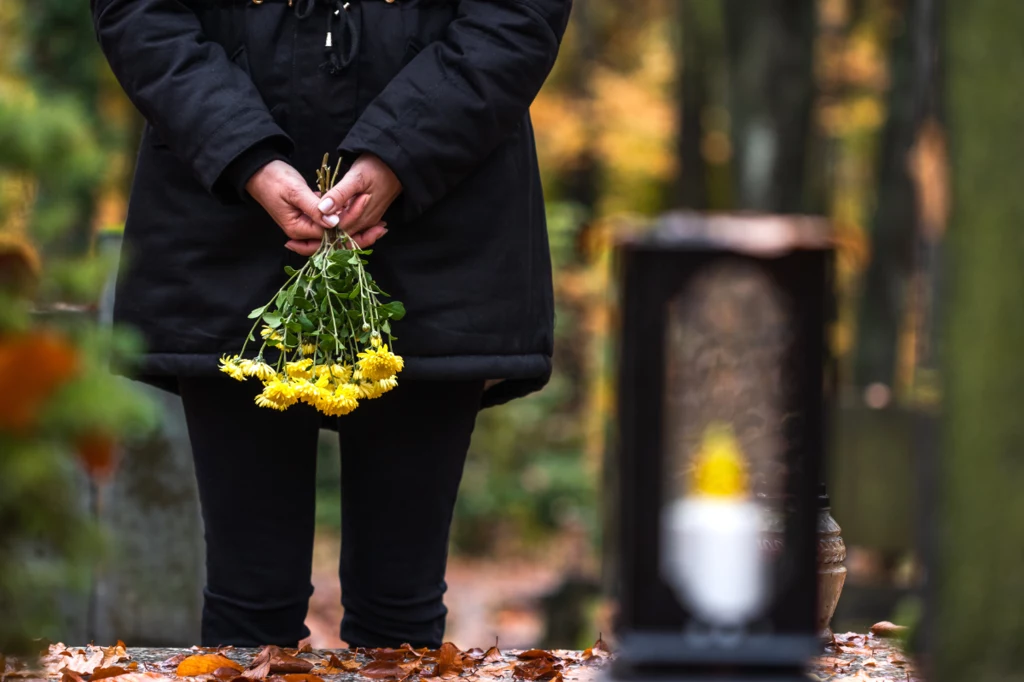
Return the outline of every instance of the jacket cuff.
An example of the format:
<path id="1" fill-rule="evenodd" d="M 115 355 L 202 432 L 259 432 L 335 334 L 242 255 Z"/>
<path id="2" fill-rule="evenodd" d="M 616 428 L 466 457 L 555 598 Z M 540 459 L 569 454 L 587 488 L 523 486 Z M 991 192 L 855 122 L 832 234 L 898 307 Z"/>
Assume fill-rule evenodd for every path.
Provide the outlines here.
<path id="1" fill-rule="evenodd" d="M 258 142 L 244 151 L 228 164 L 222 173 L 217 183 L 219 192 L 222 196 L 228 196 L 246 201 L 253 201 L 246 189 L 246 184 L 257 171 L 267 164 L 275 160 L 289 160 L 282 148 L 284 145 L 278 140 L 268 138 Z"/>

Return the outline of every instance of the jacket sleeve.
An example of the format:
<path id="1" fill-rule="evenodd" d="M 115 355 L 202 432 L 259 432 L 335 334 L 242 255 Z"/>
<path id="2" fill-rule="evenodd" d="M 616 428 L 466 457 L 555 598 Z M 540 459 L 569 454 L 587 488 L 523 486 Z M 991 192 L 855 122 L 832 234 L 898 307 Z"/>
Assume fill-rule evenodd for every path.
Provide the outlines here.
<path id="1" fill-rule="evenodd" d="M 222 46 L 204 35 L 199 17 L 180 0 L 90 0 L 93 20 L 100 45 L 114 73 L 130 99 L 169 148 L 188 165 L 205 188 L 212 192 L 222 189 L 234 194 L 230 181 L 221 182 L 225 169 L 246 151 L 262 143 L 284 153 L 291 153 L 292 142 L 275 122 L 248 74 L 230 59 Z"/>
<path id="2" fill-rule="evenodd" d="M 461 0 L 455 20 L 450 24 L 443 38 L 426 46 L 369 105 L 339 147 L 349 157 L 366 151 L 380 157 L 395 173 L 403 185 L 405 217 L 413 218 L 438 201 L 468 175 L 518 127 L 554 64 L 573 0 Z"/>

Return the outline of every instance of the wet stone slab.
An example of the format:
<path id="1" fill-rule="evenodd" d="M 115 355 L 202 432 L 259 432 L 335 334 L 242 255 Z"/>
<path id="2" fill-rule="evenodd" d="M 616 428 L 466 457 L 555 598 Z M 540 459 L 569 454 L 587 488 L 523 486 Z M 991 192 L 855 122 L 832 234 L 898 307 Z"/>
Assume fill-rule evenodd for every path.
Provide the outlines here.
<path id="1" fill-rule="evenodd" d="M 505 651 L 473 649 L 463 652 L 450 645 L 438 651 L 404 649 L 394 650 L 283 650 L 280 654 L 307 662 L 309 670 L 249 675 L 272 682 L 322 682 L 380 680 L 386 682 L 423 682 L 464 680 L 468 682 L 596 682 L 610 657 L 600 646 L 584 651 L 555 650 Z M 102 678 L 130 682 L 159 682 L 159 678 L 176 679 L 179 664 L 190 657 L 216 654 L 228 660 L 218 670 L 187 678 L 205 682 L 231 682 L 241 675 L 224 667 L 228 663 L 247 671 L 259 663 L 260 648 L 178 648 L 68 647 L 53 644 L 39 664 L 26 664 L 8 659 L 2 681 L 39 679 L 84 682 Z M 835 636 L 834 643 L 809 665 L 808 679 L 823 682 L 847 680 L 919 680 L 912 663 L 895 640 L 847 632 Z"/>

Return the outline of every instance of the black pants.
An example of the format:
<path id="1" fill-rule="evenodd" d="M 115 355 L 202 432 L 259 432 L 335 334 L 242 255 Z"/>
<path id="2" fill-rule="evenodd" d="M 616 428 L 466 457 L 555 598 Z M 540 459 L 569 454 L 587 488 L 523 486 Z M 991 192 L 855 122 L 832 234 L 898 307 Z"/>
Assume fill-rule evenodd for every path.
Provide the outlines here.
<path id="1" fill-rule="evenodd" d="M 447 612 L 443 602 L 449 528 L 484 382 L 403 382 L 391 393 L 363 404 L 354 412 L 340 419 L 342 474 L 342 542 L 340 573 L 344 614 L 340 636 L 352 647 L 440 646 Z M 311 572 L 314 531 L 316 454 L 320 416 L 310 408 L 298 405 L 282 413 L 254 406 L 253 399 L 259 383 L 217 378 L 183 378 L 179 381 L 193 452 L 205 527 L 207 576 L 202 629 L 203 645 L 292 646 L 310 633 L 303 623 L 312 591 Z"/>

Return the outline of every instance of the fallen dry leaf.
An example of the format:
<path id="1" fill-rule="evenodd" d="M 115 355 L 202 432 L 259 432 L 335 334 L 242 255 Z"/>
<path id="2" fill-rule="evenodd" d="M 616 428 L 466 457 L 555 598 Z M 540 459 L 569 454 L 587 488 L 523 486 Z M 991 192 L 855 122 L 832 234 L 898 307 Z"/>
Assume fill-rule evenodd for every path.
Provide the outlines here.
<path id="1" fill-rule="evenodd" d="M 335 675 L 344 673 L 357 671 L 363 664 L 353 659 L 348 659 L 342 660 L 335 653 L 330 653 L 327 659 L 321 662 L 321 667 L 315 667 L 310 672 L 314 674 L 325 675 Z"/>
<path id="2" fill-rule="evenodd" d="M 90 682 L 95 682 L 98 680 L 120 676 L 129 672 L 128 670 L 119 666 L 112 666 L 105 668 L 97 668 L 92 674 L 90 678 Z"/>
<path id="3" fill-rule="evenodd" d="M 513 670 L 513 676 L 521 679 L 530 680 L 551 680 L 556 678 L 561 679 L 561 674 L 559 670 L 560 666 L 553 665 L 552 661 L 538 657 L 530 660 L 523 664 L 515 666 Z"/>
<path id="4" fill-rule="evenodd" d="M 405 643 L 400 646 L 400 650 L 405 651 L 407 655 L 416 658 L 420 658 L 430 650 L 423 648 L 418 650 L 413 648 L 410 643 Z"/>
<path id="5" fill-rule="evenodd" d="M 888 621 L 883 621 L 873 625 L 870 629 L 871 634 L 877 637 L 886 638 L 895 638 L 903 636 L 907 631 L 907 627 L 896 625 Z"/>
<path id="6" fill-rule="evenodd" d="M 232 680 L 240 676 L 239 673 L 239 669 L 234 667 L 225 666 L 212 671 L 212 676 L 221 680 Z"/>
<path id="7" fill-rule="evenodd" d="M 168 678 L 158 673 L 153 673 L 148 672 L 144 673 L 129 673 L 121 675 L 116 678 L 118 682 L 152 682 L 155 680 L 160 680 L 166 682 Z"/>
<path id="8" fill-rule="evenodd" d="M 178 664 L 185 660 L 189 655 L 184 653 L 180 653 L 174 655 L 163 661 L 157 664 L 157 667 L 164 669 L 176 668 Z"/>
<path id="9" fill-rule="evenodd" d="M 375 660 L 368 663 L 358 670 L 359 674 L 374 679 L 400 679 L 406 676 L 407 671 L 398 664 L 398 662 L 391 660 Z"/>
<path id="10" fill-rule="evenodd" d="M 308 673 L 314 666 L 313 662 L 282 653 L 282 654 L 271 659 L 270 666 L 270 672 L 280 674 L 297 674 Z"/>
<path id="11" fill-rule="evenodd" d="M 559 660 L 555 655 L 548 651 L 537 649 L 531 649 L 519 653 L 517 657 L 521 660 L 540 659 L 555 661 Z"/>
<path id="12" fill-rule="evenodd" d="M 62 669 L 61 682 L 84 682 L 84 680 L 80 673 L 69 669 Z"/>
<path id="13" fill-rule="evenodd" d="M 305 673 L 295 673 L 291 674 L 287 674 L 280 676 L 285 682 L 325 682 L 322 678 L 316 675 Z"/>
<path id="14" fill-rule="evenodd" d="M 873 667 L 877 666 L 877 662 L 874 658 L 870 658 L 863 661 L 862 665 L 867 666 Z"/>
<path id="15" fill-rule="evenodd" d="M 482 663 L 487 663 L 505 660 L 497 645 L 497 639 L 495 645 L 488 649 L 485 653 L 482 659 Z"/>
<path id="16" fill-rule="evenodd" d="M 55 678 L 61 676 L 64 669 L 84 675 L 92 674 L 98 668 L 110 667 L 129 658 L 122 642 L 118 642 L 116 646 L 108 647 L 89 646 L 85 648 L 70 649 L 61 643 L 50 644 L 40 660 L 48 677 Z"/>
<path id="17" fill-rule="evenodd" d="M 242 674 L 246 677 L 252 679 L 261 679 L 267 677 L 271 673 L 281 674 L 294 673 L 308 673 L 315 665 L 310 661 L 292 656 L 286 653 L 279 647 L 271 645 L 263 648 L 252 661 L 248 670 Z"/>
<path id="18" fill-rule="evenodd" d="M 175 672 L 180 677 L 191 677 L 201 675 L 210 674 L 221 668 L 231 668 L 240 672 L 244 669 L 236 662 L 220 654 L 196 654 L 186 658 L 179 663 Z"/>
<path id="19" fill-rule="evenodd" d="M 455 645 L 449 642 L 445 642 L 442 646 L 438 654 L 438 661 L 434 669 L 432 676 L 444 679 L 449 679 L 461 675 L 464 671 L 461 653 Z"/>
<path id="20" fill-rule="evenodd" d="M 610 649 L 604 641 L 599 633 L 599 637 L 593 646 L 583 651 L 581 659 L 584 663 L 591 664 L 599 662 L 607 658 L 610 654 Z"/>

